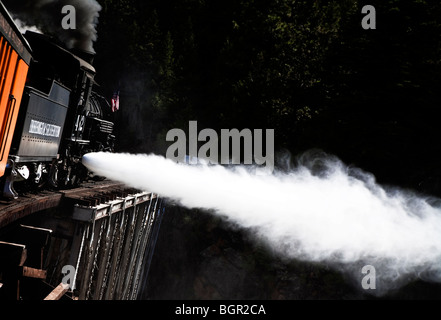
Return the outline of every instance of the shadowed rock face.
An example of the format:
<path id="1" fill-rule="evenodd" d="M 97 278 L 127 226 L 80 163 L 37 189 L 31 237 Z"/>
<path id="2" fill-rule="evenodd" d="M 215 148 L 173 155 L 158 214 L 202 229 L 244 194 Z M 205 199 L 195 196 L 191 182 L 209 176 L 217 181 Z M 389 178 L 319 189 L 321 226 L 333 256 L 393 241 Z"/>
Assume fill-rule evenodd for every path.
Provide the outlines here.
<path id="1" fill-rule="evenodd" d="M 279 256 L 275 256 L 268 248 L 251 237 L 247 232 L 225 224 L 221 219 L 201 211 L 168 206 L 165 213 L 150 270 L 148 284 L 142 295 L 142 299 L 194 299 L 209 300 L 220 299 L 293 300 L 330 299 L 426 299 L 441 298 L 441 285 L 419 281 L 413 282 L 397 291 L 391 292 L 386 296 L 376 298 L 364 292 L 359 284 L 348 281 L 345 276 L 324 266 L 292 260 L 286 260 Z"/>
<path id="2" fill-rule="evenodd" d="M 247 232 L 228 226 L 221 220 L 201 211 L 192 211 L 176 207 L 168 207 L 162 224 L 149 275 L 149 282 L 142 299 L 260 299 L 264 300 L 277 299 L 358 299 L 363 297 L 362 293 L 351 287 L 341 275 L 323 267 L 296 261 L 284 261 L 279 257 L 274 256 L 264 245 L 253 240 Z"/>

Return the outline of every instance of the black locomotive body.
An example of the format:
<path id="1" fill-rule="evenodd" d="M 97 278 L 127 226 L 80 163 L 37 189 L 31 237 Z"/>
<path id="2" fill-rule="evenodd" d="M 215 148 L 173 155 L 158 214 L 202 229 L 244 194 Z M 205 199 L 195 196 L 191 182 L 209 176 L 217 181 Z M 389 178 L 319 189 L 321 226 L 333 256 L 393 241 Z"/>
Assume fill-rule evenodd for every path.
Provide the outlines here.
<path id="1" fill-rule="evenodd" d="M 28 31 L 24 35 L 32 50 L 32 58 L 9 154 L 9 160 L 3 182 L 3 196 L 9 198 L 17 198 L 16 190 L 34 188 L 47 184 L 54 188 L 74 187 L 87 178 L 89 173 L 81 163 L 81 157 L 86 153 L 94 151 L 113 151 L 113 123 L 104 119 L 105 114 L 110 107 L 105 99 L 93 91 L 95 70 L 92 64 L 94 55 L 87 52 L 67 50 L 48 36 Z"/>

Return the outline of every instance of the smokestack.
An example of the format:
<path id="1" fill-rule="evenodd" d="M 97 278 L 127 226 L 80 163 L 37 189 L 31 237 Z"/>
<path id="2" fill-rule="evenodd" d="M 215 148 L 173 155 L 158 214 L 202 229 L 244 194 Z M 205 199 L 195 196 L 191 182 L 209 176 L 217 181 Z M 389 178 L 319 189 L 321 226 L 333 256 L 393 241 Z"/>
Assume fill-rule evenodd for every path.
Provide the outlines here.
<path id="1" fill-rule="evenodd" d="M 3 3 L 10 12 L 13 17 L 22 21 L 27 25 L 35 26 L 42 31 L 57 37 L 69 49 L 77 49 L 94 53 L 93 42 L 97 40 L 97 34 L 96 27 L 98 22 L 99 12 L 102 8 L 97 1 L 93 0 L 4 0 Z M 76 29 L 64 29 L 62 25 L 62 20 L 67 15 L 62 13 L 62 8 L 67 5 L 72 5 L 75 9 Z"/>
<path id="2" fill-rule="evenodd" d="M 93 65 L 95 54 L 94 52 L 88 51 L 82 49 L 76 48 L 71 49 L 71 51 L 73 54 L 89 63 L 89 64 Z"/>

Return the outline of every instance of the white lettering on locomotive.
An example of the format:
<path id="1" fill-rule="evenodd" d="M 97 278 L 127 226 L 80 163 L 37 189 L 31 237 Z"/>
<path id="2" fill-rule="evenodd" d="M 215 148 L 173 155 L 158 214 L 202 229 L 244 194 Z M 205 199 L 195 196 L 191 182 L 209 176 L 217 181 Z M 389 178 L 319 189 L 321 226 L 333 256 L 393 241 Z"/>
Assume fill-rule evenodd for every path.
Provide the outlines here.
<path id="1" fill-rule="evenodd" d="M 31 120 L 29 128 L 29 133 L 58 138 L 60 136 L 61 128 L 60 126 L 50 124 L 34 120 Z"/>

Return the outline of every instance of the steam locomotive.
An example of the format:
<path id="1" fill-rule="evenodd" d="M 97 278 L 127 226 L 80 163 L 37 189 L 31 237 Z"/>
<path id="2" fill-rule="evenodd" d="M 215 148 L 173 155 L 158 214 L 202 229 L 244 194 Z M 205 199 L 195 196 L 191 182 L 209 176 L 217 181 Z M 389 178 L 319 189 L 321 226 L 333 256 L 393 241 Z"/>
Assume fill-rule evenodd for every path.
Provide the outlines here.
<path id="1" fill-rule="evenodd" d="M 69 50 L 47 35 L 28 31 L 24 34 L 21 33 L 6 9 L 0 1 L 0 184 L 0 190 L 4 198 L 14 199 L 18 197 L 17 191 L 42 188 L 45 184 L 55 188 L 75 187 L 91 175 L 81 163 L 82 156 L 86 153 L 94 151 L 113 151 L 115 137 L 113 133 L 114 123 L 105 119 L 107 111 L 110 107 L 109 103 L 94 90 L 96 84 L 94 80 L 96 72 L 92 65 L 94 54 L 78 50 Z"/>

